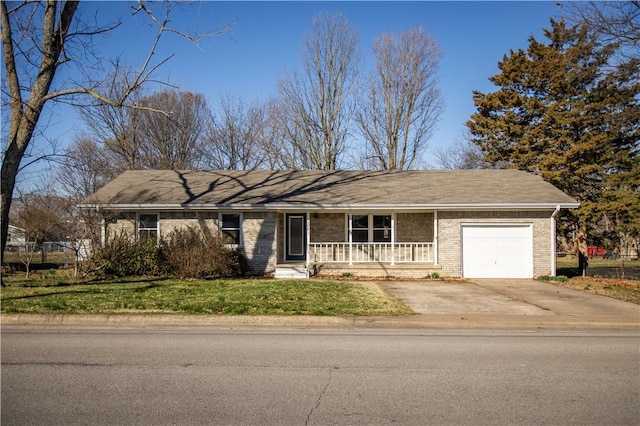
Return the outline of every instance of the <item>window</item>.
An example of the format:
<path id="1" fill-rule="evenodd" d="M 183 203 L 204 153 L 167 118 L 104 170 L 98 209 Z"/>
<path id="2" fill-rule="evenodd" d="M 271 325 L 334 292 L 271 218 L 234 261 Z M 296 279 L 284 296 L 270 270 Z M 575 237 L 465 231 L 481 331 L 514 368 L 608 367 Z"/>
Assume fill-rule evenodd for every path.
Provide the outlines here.
<path id="1" fill-rule="evenodd" d="M 139 214 L 137 221 L 137 236 L 138 240 L 152 240 L 157 242 L 159 233 L 158 230 L 158 226 L 159 222 L 158 218 L 158 214 Z"/>
<path id="2" fill-rule="evenodd" d="M 241 214 L 221 214 L 220 219 L 220 229 L 223 236 L 229 244 L 240 245 L 241 237 L 241 226 L 240 228 L 241 220 Z"/>
<path id="3" fill-rule="evenodd" d="M 369 217 L 366 215 L 352 215 L 352 242 L 369 242 L 368 229 Z"/>
<path id="4" fill-rule="evenodd" d="M 373 242 L 391 242 L 391 215 L 385 215 L 383 216 L 373 216 Z"/>
<path id="5" fill-rule="evenodd" d="M 391 242 L 391 215 L 351 215 L 351 232 L 352 242 Z"/>

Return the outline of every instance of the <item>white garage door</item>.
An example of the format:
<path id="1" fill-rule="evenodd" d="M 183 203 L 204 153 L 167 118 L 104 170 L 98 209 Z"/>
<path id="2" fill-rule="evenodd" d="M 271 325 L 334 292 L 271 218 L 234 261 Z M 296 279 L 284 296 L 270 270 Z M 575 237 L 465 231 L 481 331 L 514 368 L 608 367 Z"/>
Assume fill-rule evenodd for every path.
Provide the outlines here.
<path id="1" fill-rule="evenodd" d="M 532 229 L 531 225 L 508 224 L 510 225 L 462 225 L 462 262 L 463 276 L 470 278 L 533 278 L 533 254 Z"/>

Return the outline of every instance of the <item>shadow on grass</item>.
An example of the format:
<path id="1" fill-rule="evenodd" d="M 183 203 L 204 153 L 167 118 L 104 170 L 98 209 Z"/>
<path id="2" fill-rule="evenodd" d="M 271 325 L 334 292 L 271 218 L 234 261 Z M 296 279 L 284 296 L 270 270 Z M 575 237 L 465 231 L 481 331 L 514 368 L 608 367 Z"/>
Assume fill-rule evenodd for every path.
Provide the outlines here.
<path id="1" fill-rule="evenodd" d="M 90 284 L 88 288 L 67 291 L 63 293 L 52 291 L 52 292 L 33 294 L 26 294 L 13 296 L 3 297 L 2 301 L 15 300 L 26 300 L 36 298 L 42 298 L 50 296 L 54 296 L 64 294 L 68 295 L 72 294 L 77 295 L 83 295 L 106 293 L 97 288 L 97 283 Z M 127 291 L 136 292 L 144 292 L 163 286 L 157 283 L 157 280 L 150 280 L 135 281 L 136 284 L 142 282 L 147 282 L 147 284 L 142 286 L 131 289 Z M 87 284 L 69 284 L 64 286 L 83 286 Z M 118 285 L 118 283 L 101 283 L 107 285 Z M 39 288 L 54 287 L 63 287 L 61 286 L 43 286 Z M 36 288 L 34 287 L 22 286 L 18 288 Z M 134 281 L 129 281 L 126 283 L 134 283 Z"/>
<path id="2" fill-rule="evenodd" d="M 134 277 L 132 278 L 91 280 L 85 281 L 79 281 L 65 280 L 52 278 L 51 280 L 43 279 L 26 279 L 21 281 L 19 280 L 15 282 L 7 281 L 4 283 L 10 288 L 36 288 L 59 287 L 89 286 L 96 285 L 122 285 L 143 283 L 148 282 L 148 283 L 160 281 L 168 278 L 165 277 Z"/>

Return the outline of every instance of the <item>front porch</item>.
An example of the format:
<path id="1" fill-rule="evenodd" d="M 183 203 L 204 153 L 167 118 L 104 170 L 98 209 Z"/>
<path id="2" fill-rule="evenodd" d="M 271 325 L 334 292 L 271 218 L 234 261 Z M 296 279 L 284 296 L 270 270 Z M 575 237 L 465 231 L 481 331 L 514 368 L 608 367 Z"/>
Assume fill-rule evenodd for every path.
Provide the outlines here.
<path id="1" fill-rule="evenodd" d="M 437 214 L 433 212 L 387 213 L 350 212 L 338 213 L 306 213 L 280 213 L 278 223 L 278 262 L 275 273 L 277 278 L 306 278 L 310 276 L 351 276 L 388 277 L 392 276 L 421 278 L 440 270 L 437 260 L 436 226 Z"/>

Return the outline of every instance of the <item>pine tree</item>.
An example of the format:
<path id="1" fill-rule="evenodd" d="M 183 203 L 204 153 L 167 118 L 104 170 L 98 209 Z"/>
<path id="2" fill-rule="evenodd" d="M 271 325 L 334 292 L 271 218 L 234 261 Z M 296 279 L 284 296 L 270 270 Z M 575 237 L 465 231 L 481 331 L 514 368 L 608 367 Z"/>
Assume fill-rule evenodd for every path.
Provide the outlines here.
<path id="1" fill-rule="evenodd" d="M 580 208 L 567 214 L 574 228 L 580 254 L 580 270 L 585 272 L 588 235 L 602 218 L 615 219 L 619 230 L 639 234 L 638 218 L 639 176 L 640 96 L 639 62 L 636 57 L 624 63 L 611 64 L 616 44 L 598 45 L 596 35 L 579 26 L 569 27 L 562 21 L 551 20 L 551 28 L 543 32 L 549 43 L 541 43 L 531 36 L 527 50 L 511 51 L 499 64 L 500 73 L 489 78 L 499 89 L 492 93 L 473 92 L 477 110 L 467 124 L 473 141 L 481 150 L 490 164 L 535 172 L 582 203 Z"/>

